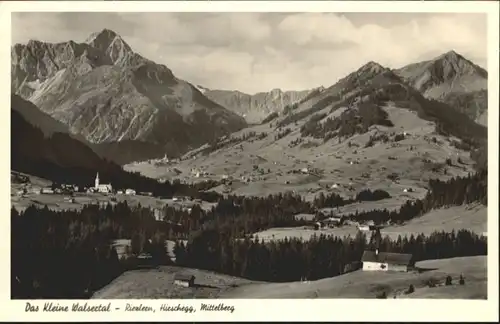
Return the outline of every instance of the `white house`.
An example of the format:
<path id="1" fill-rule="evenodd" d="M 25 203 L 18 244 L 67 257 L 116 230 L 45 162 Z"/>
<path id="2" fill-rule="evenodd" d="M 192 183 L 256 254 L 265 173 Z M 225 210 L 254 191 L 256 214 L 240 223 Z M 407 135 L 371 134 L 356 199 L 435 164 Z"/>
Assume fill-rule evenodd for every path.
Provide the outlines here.
<path id="1" fill-rule="evenodd" d="M 331 217 L 324 219 L 323 222 L 326 226 L 330 227 L 334 227 L 339 225 L 341 222 L 341 218 L 339 217 Z"/>
<path id="2" fill-rule="evenodd" d="M 370 230 L 370 226 L 368 225 L 358 225 L 358 230 L 363 231 L 368 231 Z"/>
<path id="3" fill-rule="evenodd" d="M 42 188 L 40 191 L 41 194 L 53 194 L 54 192 L 55 191 L 50 188 Z"/>
<path id="4" fill-rule="evenodd" d="M 110 193 L 113 191 L 112 186 L 111 184 L 100 184 L 99 181 L 99 174 L 97 173 L 95 180 L 95 187 L 94 187 L 97 192 L 104 193 Z"/>
<path id="5" fill-rule="evenodd" d="M 163 217 L 163 215 L 162 210 L 158 209 L 154 209 L 154 217 L 156 221 L 161 221 Z"/>
<path id="6" fill-rule="evenodd" d="M 393 253 L 383 252 L 379 252 L 377 248 L 375 251 L 364 251 L 361 261 L 363 264 L 362 271 L 391 271 L 406 272 L 410 270 L 414 263 L 412 254 Z"/>
<path id="7" fill-rule="evenodd" d="M 187 275 L 176 273 L 174 277 L 174 284 L 179 286 L 186 287 L 190 287 L 194 286 L 194 282 L 195 278 L 193 275 Z"/>

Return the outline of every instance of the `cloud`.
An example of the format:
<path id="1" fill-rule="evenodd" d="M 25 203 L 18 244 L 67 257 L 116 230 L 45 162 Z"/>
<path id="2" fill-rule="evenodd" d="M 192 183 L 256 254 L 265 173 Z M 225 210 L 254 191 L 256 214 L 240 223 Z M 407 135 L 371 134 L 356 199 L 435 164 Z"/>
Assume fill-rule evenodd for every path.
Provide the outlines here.
<path id="1" fill-rule="evenodd" d="M 12 17 L 12 34 L 14 42 L 26 42 L 32 38 L 53 42 L 70 40 L 84 41 L 90 33 L 106 28 L 111 29 L 119 34 L 140 54 L 159 63 L 167 65 L 177 76 L 195 84 L 221 89 L 236 89 L 251 93 L 279 88 L 287 90 L 312 88 L 321 85 L 327 86 L 371 60 L 392 68 L 434 57 L 452 49 L 486 68 L 486 15 L 480 14 L 347 13 L 343 14 L 333 13 L 15 13 Z"/>

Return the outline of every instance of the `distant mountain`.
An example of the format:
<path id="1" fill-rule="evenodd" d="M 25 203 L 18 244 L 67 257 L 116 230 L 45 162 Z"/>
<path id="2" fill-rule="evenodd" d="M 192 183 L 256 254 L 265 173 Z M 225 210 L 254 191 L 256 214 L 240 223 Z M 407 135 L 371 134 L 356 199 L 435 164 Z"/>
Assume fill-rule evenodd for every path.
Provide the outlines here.
<path id="1" fill-rule="evenodd" d="M 212 100 L 245 118 L 248 123 L 254 124 L 262 122 L 268 116 L 273 113 L 282 114 L 286 107 L 298 102 L 308 96 L 312 92 L 321 90 L 322 88 L 300 91 L 283 91 L 279 89 L 274 89 L 268 92 L 261 92 L 251 95 L 239 91 L 221 90 L 213 90 L 199 86 L 198 89 L 206 96 Z"/>
<path id="2" fill-rule="evenodd" d="M 333 85 L 295 106 L 285 116 L 273 119 L 273 123 L 280 129 L 290 128 L 290 133 L 294 133 L 295 127 L 300 126 L 302 135 L 320 138 L 326 141 L 332 138 L 345 139 L 356 134 L 361 134 L 367 132 L 371 126 L 378 125 L 386 126 L 390 124 L 382 107 L 389 104 L 415 112 L 422 119 L 436 123 L 436 131 L 444 135 L 456 137 L 475 147 L 483 146 L 487 137 L 487 131 L 485 127 L 474 122 L 464 113 L 446 103 L 425 96 L 417 89 L 408 84 L 408 82 L 393 71 L 375 62 L 369 62 L 360 68 L 343 78 Z"/>
<path id="3" fill-rule="evenodd" d="M 121 158 L 127 156 L 126 161 L 118 161 L 121 163 L 162 156 L 166 153 L 176 155 L 227 134 L 244 128 L 247 124 L 243 118 L 205 97 L 198 89 L 187 82 L 176 78 L 170 69 L 163 65 L 157 64 L 135 53 L 123 39 L 111 30 L 105 29 L 92 35 L 83 44 L 70 41 L 56 44 L 37 41 L 14 45 L 11 50 L 12 92 L 33 103 L 44 112 L 68 126 L 71 133 L 80 134 L 99 148 L 113 146 Z M 143 145 L 147 148 L 130 151 L 130 146 L 139 147 Z M 107 158 L 116 160 L 114 155 Z"/>
<path id="4" fill-rule="evenodd" d="M 473 63 L 454 51 L 450 51 L 431 60 L 421 62 L 408 65 L 394 71 L 398 75 L 416 89 L 420 91 L 426 98 L 434 99 L 448 104 L 454 108 L 466 114 L 473 120 L 484 125 L 487 124 L 487 91 L 488 74 L 486 70 Z"/>

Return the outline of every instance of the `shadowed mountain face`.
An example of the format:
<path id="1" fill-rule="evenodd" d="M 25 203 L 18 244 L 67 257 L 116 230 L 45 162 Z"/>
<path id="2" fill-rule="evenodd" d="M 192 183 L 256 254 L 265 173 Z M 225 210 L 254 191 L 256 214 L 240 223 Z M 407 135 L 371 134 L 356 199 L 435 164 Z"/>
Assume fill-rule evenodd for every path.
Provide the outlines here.
<path id="1" fill-rule="evenodd" d="M 487 71 L 473 63 L 454 51 L 450 51 L 434 59 L 409 65 L 394 71 L 398 75 L 420 92 L 427 98 L 437 100 L 448 104 L 459 111 L 466 114 L 471 119 L 483 125 L 487 126 L 487 89 L 488 75 Z"/>
<path id="2" fill-rule="evenodd" d="M 39 110 L 30 102 L 24 100 L 16 95 L 11 95 L 11 169 L 17 171 L 24 172 L 56 181 L 68 176 L 68 180 L 75 180 L 76 184 L 81 182 L 71 176 L 88 172 L 90 176 L 98 170 L 104 171 L 106 164 L 96 153 L 82 142 L 72 137 L 64 126 Z"/>
<path id="3" fill-rule="evenodd" d="M 108 147 L 112 145 L 121 157 L 128 156 L 121 163 L 168 154 L 175 155 L 247 126 L 244 119 L 210 100 L 189 83 L 175 77 L 170 69 L 146 59 L 134 52 L 122 38 L 112 31 L 106 29 L 93 35 L 84 43 L 67 42 L 54 44 L 30 40 L 26 45 L 18 44 L 12 47 L 11 59 L 12 74 L 11 78 L 12 92 L 33 103 L 44 112 L 69 127 L 71 133 L 80 134 L 97 147 Z M 131 147 L 140 148 L 129 153 Z M 106 156 L 114 161 L 116 156 Z M 144 150 L 140 149 L 142 143 L 146 146 Z"/>
<path id="4" fill-rule="evenodd" d="M 237 91 L 208 89 L 203 87 L 197 87 L 205 96 L 245 118 L 248 123 L 256 124 L 261 122 L 268 116 L 273 113 L 281 114 L 285 111 L 287 107 L 302 100 L 315 91 L 321 91 L 322 87 L 314 89 L 301 91 L 283 91 L 279 89 L 274 89 L 268 92 L 262 92 L 251 95 Z"/>
<path id="5" fill-rule="evenodd" d="M 145 178 L 135 174 L 126 172 L 118 165 L 100 157 L 86 140 L 76 135 L 70 134 L 69 130 L 61 123 L 42 112 L 30 102 L 23 99 L 16 95 L 11 95 L 11 170 L 25 173 L 43 178 L 59 183 L 72 183 L 82 187 L 92 185 L 96 172 L 98 172 L 103 181 L 110 181 L 118 188 L 135 187 L 139 190 L 150 190 L 160 185 L 154 180 Z M 172 188 L 168 185 L 161 188 L 167 192 Z"/>

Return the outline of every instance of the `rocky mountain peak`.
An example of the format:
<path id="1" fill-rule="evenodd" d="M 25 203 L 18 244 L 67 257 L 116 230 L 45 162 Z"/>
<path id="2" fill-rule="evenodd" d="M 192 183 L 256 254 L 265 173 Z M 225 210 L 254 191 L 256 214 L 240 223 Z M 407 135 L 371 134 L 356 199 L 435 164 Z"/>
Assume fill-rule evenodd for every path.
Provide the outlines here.
<path id="1" fill-rule="evenodd" d="M 487 110 L 487 91 L 488 74 L 486 70 L 470 61 L 453 49 L 430 60 L 410 64 L 394 71 L 397 75 L 403 79 L 414 88 L 421 92 L 425 97 L 443 102 L 466 114 L 472 119 L 477 121 L 481 119 L 483 115 Z"/>
<path id="2" fill-rule="evenodd" d="M 95 32 L 89 35 L 89 36 L 85 42 L 86 43 L 94 47 L 99 47 L 99 45 L 103 45 L 105 47 L 109 46 L 109 45 L 115 38 L 119 37 L 121 38 L 118 34 L 111 30 L 107 29 L 103 29 L 103 30 Z"/>
<path id="3" fill-rule="evenodd" d="M 485 70 L 466 59 L 463 56 L 452 50 L 441 55 L 436 58 L 430 62 L 431 67 L 436 76 L 444 80 L 457 77 L 456 76 L 479 74 L 478 76 L 486 78 L 488 73 Z"/>
<path id="4" fill-rule="evenodd" d="M 384 67 L 378 63 L 373 61 L 369 61 L 369 62 L 362 66 L 357 72 L 360 73 L 364 73 L 377 74 L 382 73 L 382 72 L 387 70 L 388 69 Z"/>
<path id="5" fill-rule="evenodd" d="M 463 56 L 462 56 L 455 51 L 453 50 L 451 50 L 445 53 L 438 57 L 445 58 L 446 58 L 450 60 L 454 60 L 463 59 Z"/>
<path id="6" fill-rule="evenodd" d="M 108 29 L 103 29 L 102 31 L 91 34 L 86 43 L 93 48 L 104 53 L 108 57 L 115 63 L 124 60 L 128 56 L 133 53 L 131 48 L 123 39 L 123 38 L 113 31 Z"/>

